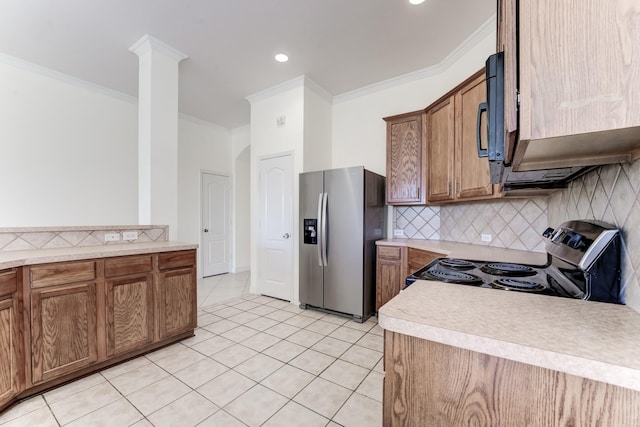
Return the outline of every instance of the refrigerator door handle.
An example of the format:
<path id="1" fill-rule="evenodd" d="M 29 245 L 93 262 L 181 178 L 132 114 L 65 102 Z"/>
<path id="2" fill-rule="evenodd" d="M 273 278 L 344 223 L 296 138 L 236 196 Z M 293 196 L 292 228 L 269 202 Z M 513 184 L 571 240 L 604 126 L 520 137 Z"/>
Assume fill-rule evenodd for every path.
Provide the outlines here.
<path id="1" fill-rule="evenodd" d="M 323 208 L 322 217 L 322 221 L 321 225 L 322 233 L 322 256 L 323 266 L 328 266 L 327 251 L 327 224 L 328 220 L 327 215 L 328 193 L 324 193 L 323 195 L 322 210 Z"/>
<path id="2" fill-rule="evenodd" d="M 318 231 L 320 231 L 322 226 L 322 211 L 323 193 L 319 193 L 318 204 L 317 211 Z M 317 247 L 318 265 L 323 267 L 322 250 L 322 245 L 323 237 L 321 232 L 318 236 Z"/>

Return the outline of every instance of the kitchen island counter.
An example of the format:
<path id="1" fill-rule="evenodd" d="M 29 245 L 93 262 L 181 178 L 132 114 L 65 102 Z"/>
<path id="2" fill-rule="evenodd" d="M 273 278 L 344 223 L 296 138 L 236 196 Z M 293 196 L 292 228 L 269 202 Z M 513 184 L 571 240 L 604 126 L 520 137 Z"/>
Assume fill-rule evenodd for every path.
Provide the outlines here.
<path id="1" fill-rule="evenodd" d="M 76 247 L 41 249 L 13 251 L 6 251 L 0 252 L 0 269 L 4 269 L 39 264 L 90 259 L 165 252 L 197 249 L 198 245 L 178 242 L 166 241 L 158 241 L 154 242 L 127 243 L 110 245 L 97 245 Z"/>
<path id="2" fill-rule="evenodd" d="M 623 305 L 612 304 L 514 292 L 427 281 L 417 281 L 382 307 L 378 313 L 380 326 L 389 331 L 565 373 L 635 390 L 640 391 L 640 360 L 637 356 L 637 347 L 640 342 L 640 314 Z"/>

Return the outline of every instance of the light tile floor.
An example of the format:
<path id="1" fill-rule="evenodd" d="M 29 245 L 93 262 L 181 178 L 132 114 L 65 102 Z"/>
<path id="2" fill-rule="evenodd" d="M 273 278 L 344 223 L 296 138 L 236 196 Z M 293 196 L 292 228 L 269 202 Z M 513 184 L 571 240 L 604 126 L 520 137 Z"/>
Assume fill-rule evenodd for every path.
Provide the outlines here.
<path id="1" fill-rule="evenodd" d="M 310 310 L 303 310 L 288 302 L 248 293 L 249 273 L 238 273 L 201 279 L 198 284 L 198 326 L 194 337 L 89 376 L 20 403 L 0 416 L 1 427 L 64 426 L 185 426 L 263 426 L 267 427 L 316 426 L 382 426 L 382 368 L 383 332 L 373 317 L 362 324 L 333 315 Z"/>

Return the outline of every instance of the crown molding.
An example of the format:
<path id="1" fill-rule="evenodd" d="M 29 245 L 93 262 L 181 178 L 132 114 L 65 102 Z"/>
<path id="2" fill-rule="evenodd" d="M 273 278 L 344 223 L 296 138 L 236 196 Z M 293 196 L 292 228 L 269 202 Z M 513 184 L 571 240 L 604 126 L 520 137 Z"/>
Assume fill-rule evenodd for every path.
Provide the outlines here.
<path id="1" fill-rule="evenodd" d="M 213 130 L 224 132 L 230 134 L 231 130 L 215 123 L 211 122 L 180 112 L 178 114 L 178 118 Z"/>
<path id="2" fill-rule="evenodd" d="M 137 97 L 132 96 L 82 79 L 35 64 L 0 52 L 0 63 L 4 63 L 24 70 L 30 72 L 77 87 L 105 95 L 126 102 L 137 105 L 138 101 Z"/>
<path id="3" fill-rule="evenodd" d="M 292 79 L 284 82 L 253 94 L 244 98 L 251 104 L 257 102 L 267 99 L 273 96 L 287 91 L 293 89 L 303 86 L 305 77 L 304 75 Z"/>
<path id="4" fill-rule="evenodd" d="M 479 39 L 483 38 L 491 34 L 495 34 L 497 23 L 497 15 L 495 14 L 479 27 L 459 45 L 446 57 L 440 62 L 432 66 L 369 85 L 364 87 L 340 94 L 333 97 L 333 103 L 336 104 L 348 101 L 363 96 L 368 95 L 393 87 L 412 82 L 440 74 L 445 71 L 475 46 L 477 45 Z"/>
<path id="5" fill-rule="evenodd" d="M 129 47 L 129 50 L 139 56 L 139 57 L 152 51 L 156 51 L 162 53 L 178 62 L 180 62 L 189 56 L 171 46 L 148 34 L 144 34 L 139 40 Z"/>
<path id="6" fill-rule="evenodd" d="M 251 103 L 258 102 L 289 90 L 301 87 L 308 88 L 332 104 L 333 99 L 333 95 L 309 77 L 305 75 L 300 76 L 277 85 L 248 96 L 244 98 Z"/>
<path id="7" fill-rule="evenodd" d="M 327 101 L 327 102 L 332 103 L 333 101 L 333 95 L 328 91 L 313 80 L 307 76 L 303 76 L 304 78 L 304 86 L 312 91 Z"/>

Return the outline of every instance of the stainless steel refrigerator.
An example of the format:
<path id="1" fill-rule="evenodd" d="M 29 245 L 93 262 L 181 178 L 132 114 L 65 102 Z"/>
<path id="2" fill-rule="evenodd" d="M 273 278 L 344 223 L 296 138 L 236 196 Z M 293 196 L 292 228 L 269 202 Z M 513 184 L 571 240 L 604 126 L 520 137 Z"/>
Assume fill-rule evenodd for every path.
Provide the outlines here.
<path id="1" fill-rule="evenodd" d="M 299 213 L 301 234 L 299 256 L 299 295 L 302 308 L 313 308 L 335 312 L 350 316 L 361 323 L 375 312 L 375 270 L 376 254 L 375 241 L 385 237 L 385 178 L 361 167 L 346 168 L 304 173 L 300 174 L 299 186 L 300 194 L 300 206 Z"/>

